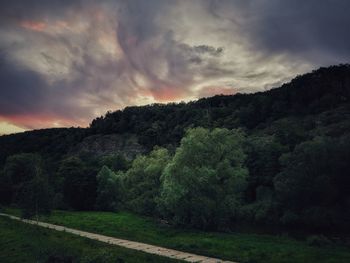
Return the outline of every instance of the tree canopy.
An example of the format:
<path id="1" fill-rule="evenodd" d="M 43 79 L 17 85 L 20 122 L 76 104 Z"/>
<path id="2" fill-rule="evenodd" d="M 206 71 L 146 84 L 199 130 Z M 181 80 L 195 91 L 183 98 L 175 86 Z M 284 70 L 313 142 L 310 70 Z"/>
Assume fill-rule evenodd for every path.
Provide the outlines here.
<path id="1" fill-rule="evenodd" d="M 122 184 L 122 180 L 120 175 L 115 173 L 106 166 L 103 166 L 97 175 L 97 189 L 96 208 L 100 210 L 109 211 L 116 211 L 120 209 L 123 192 Z"/>
<path id="2" fill-rule="evenodd" d="M 244 134 L 239 130 L 232 131 L 225 129 L 215 129 L 211 131 L 203 128 L 195 128 L 187 131 L 186 135 L 181 141 L 180 147 L 176 151 L 174 158 L 167 166 L 164 171 L 162 177 L 162 188 L 160 204 L 165 214 L 171 218 L 177 223 L 190 225 L 194 227 L 205 228 L 227 223 L 235 218 L 235 214 L 241 203 L 241 193 L 246 184 L 247 170 L 244 165 L 245 156 L 242 145 L 244 138 Z"/>
<path id="3" fill-rule="evenodd" d="M 133 162 L 131 168 L 124 174 L 124 181 L 126 192 L 126 205 L 132 210 L 142 214 L 151 215 L 157 214 L 156 207 L 156 200 L 159 195 L 160 189 L 160 178 L 165 166 L 169 163 L 170 157 L 168 150 L 163 148 L 156 148 L 148 154 L 150 155 L 137 157 Z"/>

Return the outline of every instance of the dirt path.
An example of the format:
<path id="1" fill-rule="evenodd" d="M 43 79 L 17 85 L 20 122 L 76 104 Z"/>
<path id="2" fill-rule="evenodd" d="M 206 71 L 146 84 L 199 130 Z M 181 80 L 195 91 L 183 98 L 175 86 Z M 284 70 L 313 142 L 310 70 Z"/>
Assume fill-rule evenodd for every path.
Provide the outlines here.
<path id="1" fill-rule="evenodd" d="M 222 262 L 231 263 L 235 263 L 231 261 L 225 261 L 215 258 L 208 257 L 175 250 L 156 246 L 138 242 L 132 241 L 116 238 L 106 236 L 92 233 L 69 228 L 57 225 L 42 222 L 38 222 L 33 220 L 22 219 L 18 217 L 2 213 L 0 213 L 0 216 L 3 216 L 26 223 L 34 225 L 38 225 L 46 228 L 69 233 L 106 243 L 123 247 L 166 257 L 185 261 L 190 262 L 213 263 L 224 263 Z"/>

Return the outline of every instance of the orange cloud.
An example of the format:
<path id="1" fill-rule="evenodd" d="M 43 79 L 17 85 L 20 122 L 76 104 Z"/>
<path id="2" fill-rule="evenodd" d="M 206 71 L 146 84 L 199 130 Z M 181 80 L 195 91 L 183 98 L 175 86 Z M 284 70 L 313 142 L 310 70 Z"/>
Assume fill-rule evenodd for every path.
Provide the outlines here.
<path id="1" fill-rule="evenodd" d="M 145 89 L 140 91 L 139 94 L 143 96 L 152 97 L 155 101 L 160 102 L 167 102 L 178 101 L 182 99 L 186 96 L 185 91 L 178 88 L 174 88 L 173 87 L 169 88 L 164 88 L 156 90 L 151 90 Z"/>
<path id="2" fill-rule="evenodd" d="M 37 21 L 22 21 L 20 24 L 20 26 L 24 28 L 29 30 L 41 32 L 45 30 L 47 26 L 47 24 L 43 22 Z"/>
<path id="3" fill-rule="evenodd" d="M 27 129 L 39 129 L 43 128 L 62 127 L 79 126 L 84 127 L 88 125 L 88 121 L 84 120 L 69 119 L 61 116 L 49 115 L 39 114 L 41 115 L 16 115 L 4 116 L 0 116 L 0 122 L 3 121 L 20 128 Z"/>
<path id="4" fill-rule="evenodd" d="M 213 86 L 208 86 L 210 87 L 205 87 L 199 91 L 198 97 L 210 97 L 216 95 L 232 95 L 236 93 L 235 89 L 231 87 Z"/>

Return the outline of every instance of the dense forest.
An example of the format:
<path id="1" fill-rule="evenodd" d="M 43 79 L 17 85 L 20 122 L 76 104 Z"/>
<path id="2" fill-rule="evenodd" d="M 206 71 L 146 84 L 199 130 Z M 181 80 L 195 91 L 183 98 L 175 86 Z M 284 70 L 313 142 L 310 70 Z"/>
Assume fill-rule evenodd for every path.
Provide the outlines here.
<path id="1" fill-rule="evenodd" d="M 107 114 L 92 121 L 88 128 L 71 128 L 36 130 L 0 137 L 0 200 L 3 205 L 16 205 L 23 208 L 23 215 L 29 217 L 39 212 L 48 213 L 52 208 L 61 209 L 116 211 L 127 210 L 165 220 L 172 224 L 204 229 L 230 230 L 242 222 L 260 226 L 277 226 L 318 231 L 331 230 L 335 232 L 348 231 L 350 218 L 350 65 L 341 65 L 320 69 L 296 78 L 278 88 L 253 94 L 220 95 L 187 103 L 156 104 L 137 107 L 130 107 Z M 88 138 L 111 134 L 136 137 L 145 152 L 132 159 L 120 152 L 96 155 L 71 150 Z"/>

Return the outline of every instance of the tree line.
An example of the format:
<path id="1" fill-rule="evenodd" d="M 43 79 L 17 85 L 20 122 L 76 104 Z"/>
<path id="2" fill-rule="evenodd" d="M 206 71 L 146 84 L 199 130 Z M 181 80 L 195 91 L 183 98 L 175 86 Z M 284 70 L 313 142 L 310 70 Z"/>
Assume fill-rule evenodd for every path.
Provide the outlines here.
<path id="1" fill-rule="evenodd" d="M 68 157 L 62 160 L 54 176 L 49 177 L 41 157 L 36 154 L 20 154 L 8 157 L 1 175 L 1 201 L 7 204 L 17 204 L 24 212 L 24 216 L 33 216 L 40 212 L 49 212 L 51 207 L 63 209 L 114 211 L 127 210 L 140 214 L 168 220 L 172 224 L 203 229 L 229 229 L 243 221 L 258 225 L 279 225 L 289 227 L 309 227 L 321 229 L 329 227 L 346 230 L 350 214 L 349 191 L 350 180 L 349 176 L 350 136 L 348 135 L 337 139 L 319 136 L 298 145 L 292 151 L 278 142 L 274 136 L 249 136 L 242 129 L 208 128 L 197 127 L 188 130 L 175 151 L 160 147 L 156 147 L 146 155 L 140 155 L 130 162 L 120 155 L 105 156 L 95 160 L 76 157 Z"/>

